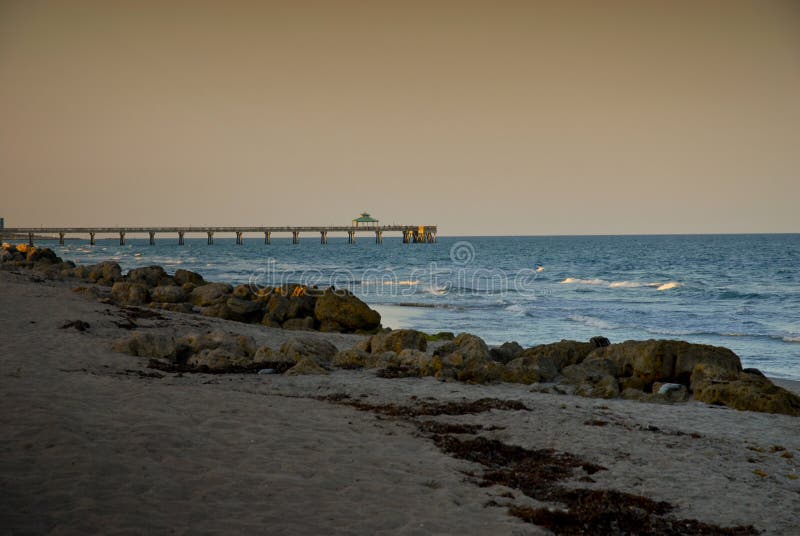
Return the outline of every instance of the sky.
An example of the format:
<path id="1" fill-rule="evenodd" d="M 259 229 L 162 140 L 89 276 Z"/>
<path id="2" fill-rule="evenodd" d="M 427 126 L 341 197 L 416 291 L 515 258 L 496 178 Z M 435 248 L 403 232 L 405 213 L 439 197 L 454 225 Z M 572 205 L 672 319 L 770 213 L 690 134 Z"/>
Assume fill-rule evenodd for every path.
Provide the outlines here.
<path id="1" fill-rule="evenodd" d="M 7 226 L 238 225 L 343 225 L 364 210 L 386 223 L 439 225 L 439 235 L 500 235 L 761 232 L 800 232 L 800 3 L 796 1 L 437 1 L 115 1 L 0 1 L 0 214 Z"/>

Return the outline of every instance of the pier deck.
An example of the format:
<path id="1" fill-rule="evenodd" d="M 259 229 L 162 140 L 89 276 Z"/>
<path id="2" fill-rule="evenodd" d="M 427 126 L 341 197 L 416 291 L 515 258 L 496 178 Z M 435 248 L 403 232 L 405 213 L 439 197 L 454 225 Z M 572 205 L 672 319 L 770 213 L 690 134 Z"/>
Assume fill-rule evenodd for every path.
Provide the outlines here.
<path id="1" fill-rule="evenodd" d="M 62 246 L 67 235 L 77 235 L 88 236 L 90 244 L 95 245 L 97 235 L 106 234 L 118 235 L 120 245 L 124 245 L 128 235 L 148 235 L 150 245 L 155 245 L 156 235 L 163 234 L 177 235 L 179 245 L 184 245 L 184 239 L 187 234 L 205 234 L 209 245 L 213 244 L 215 233 L 233 233 L 236 238 L 236 244 L 244 244 L 244 235 L 256 233 L 263 235 L 265 244 L 271 244 L 272 233 L 290 233 L 294 244 L 299 244 L 301 233 L 319 233 L 321 244 L 328 244 L 328 233 L 346 233 L 349 243 L 355 243 L 356 233 L 374 233 L 376 243 L 382 243 L 384 232 L 400 232 L 404 243 L 436 243 L 437 225 L 359 225 L 357 226 L 281 226 L 277 227 L 261 226 L 242 227 L 238 226 L 196 227 L 192 226 L 184 227 L 176 226 L 168 227 L 7 227 L 0 229 L 0 235 L 27 236 L 30 244 L 41 235 L 57 236 Z"/>

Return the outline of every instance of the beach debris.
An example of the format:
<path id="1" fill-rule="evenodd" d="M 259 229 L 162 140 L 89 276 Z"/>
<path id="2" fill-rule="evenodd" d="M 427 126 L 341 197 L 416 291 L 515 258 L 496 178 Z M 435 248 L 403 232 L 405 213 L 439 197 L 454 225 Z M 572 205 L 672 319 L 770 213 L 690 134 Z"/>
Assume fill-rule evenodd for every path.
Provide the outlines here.
<path id="1" fill-rule="evenodd" d="M 84 332 L 90 328 L 90 323 L 80 320 L 74 320 L 72 321 L 68 321 L 64 323 L 60 326 L 60 329 L 66 329 L 73 328 L 80 332 Z"/>
<path id="2" fill-rule="evenodd" d="M 316 361 L 309 357 L 301 357 L 293 367 L 286 371 L 285 375 L 326 375 L 330 373 L 327 370 L 319 365 Z"/>
<path id="3" fill-rule="evenodd" d="M 272 368 L 265 368 L 257 370 L 257 374 L 267 375 L 271 375 L 276 373 L 276 369 Z"/>

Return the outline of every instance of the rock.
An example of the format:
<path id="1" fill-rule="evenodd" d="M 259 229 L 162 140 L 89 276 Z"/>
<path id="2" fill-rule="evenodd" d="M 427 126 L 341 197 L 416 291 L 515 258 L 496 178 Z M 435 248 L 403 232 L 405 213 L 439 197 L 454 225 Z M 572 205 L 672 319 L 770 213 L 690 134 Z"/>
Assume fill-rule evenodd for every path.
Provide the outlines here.
<path id="1" fill-rule="evenodd" d="M 709 384 L 720 382 L 727 382 L 739 379 L 739 373 L 728 369 L 711 364 L 700 363 L 695 366 L 690 377 L 690 390 L 693 392 L 699 391 Z"/>
<path id="2" fill-rule="evenodd" d="M 454 340 L 455 336 L 453 332 L 446 331 L 442 331 L 437 333 L 430 336 L 428 340 L 433 340 L 450 341 Z"/>
<path id="3" fill-rule="evenodd" d="M 118 340 L 113 345 L 113 349 L 117 352 L 124 353 L 135 356 L 173 359 L 176 357 L 177 345 L 174 337 L 170 336 L 147 332 L 135 332 L 129 336 Z"/>
<path id="4" fill-rule="evenodd" d="M 601 336 L 597 336 L 590 338 L 589 342 L 596 348 L 600 348 L 609 346 L 611 344 L 608 338 Z"/>
<path id="5" fill-rule="evenodd" d="M 619 383 L 613 374 L 617 366 L 611 359 L 587 359 L 580 363 L 564 367 L 561 372 L 567 382 L 575 386 L 575 395 L 597 398 L 614 398 L 620 395 Z"/>
<path id="6" fill-rule="evenodd" d="M 310 317 L 314 318 L 316 301 L 315 297 L 305 293 L 292 296 L 288 299 L 288 307 L 286 313 L 286 317 L 289 319 Z"/>
<path id="7" fill-rule="evenodd" d="M 615 377 L 609 375 L 601 378 L 595 381 L 581 383 L 577 385 L 574 394 L 585 397 L 609 399 L 618 397 L 620 393 L 618 384 Z"/>
<path id="8" fill-rule="evenodd" d="M 178 303 L 186 301 L 187 296 L 184 290 L 180 286 L 172 285 L 167 286 L 158 286 L 151 289 L 150 294 L 152 301 L 160 303 Z"/>
<path id="9" fill-rule="evenodd" d="M 507 342 L 498 347 L 490 349 L 490 357 L 495 361 L 505 364 L 519 357 L 525 349 L 515 341 L 510 342 Z"/>
<path id="10" fill-rule="evenodd" d="M 93 265 L 87 266 L 86 278 L 90 282 L 111 286 L 116 282 L 122 280 L 122 271 L 120 266 L 118 263 L 110 261 L 106 261 Z"/>
<path id="11" fill-rule="evenodd" d="M 262 303 L 236 297 L 229 297 L 226 302 L 227 313 L 226 318 L 234 320 L 249 322 L 253 321 L 257 321 L 263 317 Z"/>
<path id="12" fill-rule="evenodd" d="M 314 316 L 320 322 L 321 330 L 323 325 L 329 329 L 336 323 L 343 331 L 370 330 L 376 328 L 380 325 L 380 314 L 346 290 L 335 290 L 330 288 L 317 298 L 314 311 Z"/>
<path id="13" fill-rule="evenodd" d="M 423 370 L 427 368 L 432 357 L 424 352 L 416 349 L 405 349 L 398 353 L 398 360 L 400 365 L 410 367 L 415 367 Z"/>
<path id="14" fill-rule="evenodd" d="M 111 290 L 112 298 L 117 304 L 124 305 L 141 305 L 149 302 L 150 300 L 148 287 L 142 284 L 121 281 L 114 283 Z"/>
<path id="15" fill-rule="evenodd" d="M 190 302 L 195 306 L 205 307 L 219 304 L 226 300 L 228 296 L 232 291 L 231 285 L 223 283 L 209 283 L 198 287 L 193 290 L 189 297 Z"/>
<path id="16" fill-rule="evenodd" d="M 296 362 L 300 361 L 303 358 L 309 358 L 318 363 L 329 363 L 333 357 L 337 354 L 338 350 L 335 345 L 324 339 L 319 339 L 306 336 L 302 337 L 294 338 L 282 344 L 280 348 L 280 352 Z"/>
<path id="17" fill-rule="evenodd" d="M 54 251 L 49 248 L 38 248 L 34 247 L 28 249 L 26 256 L 26 260 L 30 262 L 46 264 L 59 264 L 63 262 L 62 259 L 57 256 Z"/>
<path id="18" fill-rule="evenodd" d="M 712 381 L 707 381 L 697 386 L 693 393 L 696 400 L 710 404 L 724 405 L 739 410 L 755 411 L 769 413 L 777 413 L 795 416 L 800 416 L 800 398 L 795 394 L 775 385 L 770 381 L 762 376 L 742 372 L 737 379 L 729 381 L 720 380 Z"/>
<path id="19" fill-rule="evenodd" d="M 501 363 L 490 360 L 484 362 L 480 362 L 476 360 L 472 360 L 465 363 L 463 367 L 456 374 L 456 378 L 460 381 L 482 384 L 499 382 L 503 380 L 506 372 L 505 368 Z"/>
<path id="20" fill-rule="evenodd" d="M 254 353 L 253 361 L 267 367 L 272 368 L 279 372 L 287 370 L 296 364 L 295 360 L 289 357 L 277 350 L 273 349 L 268 346 L 263 346 Z"/>
<path id="21" fill-rule="evenodd" d="M 461 333 L 454 340 L 441 346 L 434 351 L 434 355 L 439 356 L 443 356 L 454 352 L 458 352 L 467 360 L 488 361 L 490 358 L 490 353 L 487 345 L 482 339 L 474 335 L 466 333 Z"/>
<path id="22" fill-rule="evenodd" d="M 176 342 L 178 346 L 178 352 L 185 355 L 197 354 L 203 350 L 208 350 L 220 348 L 224 350 L 231 356 L 237 356 L 240 358 L 250 358 L 255 354 L 256 350 L 252 338 L 242 335 L 237 335 L 219 331 L 215 331 L 209 333 L 199 334 L 193 333 L 180 338 Z"/>
<path id="23" fill-rule="evenodd" d="M 233 348 L 226 346 L 222 346 L 214 348 L 205 348 L 190 356 L 186 361 L 186 365 L 200 369 L 206 369 L 210 371 L 225 371 L 229 369 L 238 367 L 242 368 L 247 367 L 253 363 L 252 357 L 242 353 Z"/>
<path id="24" fill-rule="evenodd" d="M 285 321 L 281 326 L 283 329 L 294 330 L 313 331 L 315 324 L 314 318 L 310 316 L 303 318 L 291 318 Z"/>
<path id="25" fill-rule="evenodd" d="M 173 277 L 176 285 L 182 286 L 185 284 L 190 283 L 194 285 L 195 287 L 204 285 L 205 282 L 202 276 L 198 273 L 187 270 L 181 269 L 177 269 Z"/>
<path id="26" fill-rule="evenodd" d="M 282 323 L 288 318 L 289 304 L 289 299 L 280 294 L 273 294 L 267 303 L 267 311 L 264 318 L 277 323 Z"/>
<path id="27" fill-rule="evenodd" d="M 656 381 L 667 381 L 688 384 L 694 366 L 703 363 L 727 369 L 737 373 L 742 370 L 739 358 L 731 351 L 725 348 L 672 340 L 650 340 L 646 341 L 628 341 L 596 349 L 586 359 L 602 358 L 611 359 L 616 365 L 615 375 L 622 378 L 635 377 L 649 385 Z"/>
<path id="28" fill-rule="evenodd" d="M 157 265 L 142 267 L 130 270 L 127 276 L 128 281 L 135 283 L 140 283 L 152 287 L 159 285 L 160 281 L 169 277 L 162 267 Z"/>
<path id="29" fill-rule="evenodd" d="M 256 296 L 255 295 L 250 285 L 241 284 L 234 287 L 232 293 L 234 297 L 249 300 Z"/>
<path id="30" fill-rule="evenodd" d="M 585 343 L 571 340 L 561 340 L 563 341 L 547 344 L 539 345 L 527 349 L 520 355 L 541 358 L 548 358 L 554 365 L 558 371 L 567 366 L 574 365 L 582 362 L 596 347 L 590 342 Z"/>
<path id="31" fill-rule="evenodd" d="M 338 352 L 332 359 L 332 364 L 337 367 L 345 369 L 355 369 L 364 368 L 371 357 L 370 353 L 357 348 L 352 348 Z"/>
<path id="32" fill-rule="evenodd" d="M 513 360 L 506 364 L 503 376 L 504 381 L 515 383 L 529 384 L 539 382 L 548 382 L 552 381 L 557 377 L 559 372 L 554 362 L 550 357 L 543 355 L 524 355 Z"/>
<path id="33" fill-rule="evenodd" d="M 307 357 L 303 357 L 291 368 L 284 374 L 289 375 L 325 375 L 329 374 L 328 371 L 323 368 L 312 359 Z"/>
<path id="34" fill-rule="evenodd" d="M 413 349 L 425 352 L 427 348 L 427 338 L 425 333 L 411 329 L 399 329 L 401 330 L 388 331 L 382 332 L 372 336 L 370 340 L 369 346 L 371 353 L 380 353 L 386 351 L 391 351 L 398 353 L 405 349 Z"/>

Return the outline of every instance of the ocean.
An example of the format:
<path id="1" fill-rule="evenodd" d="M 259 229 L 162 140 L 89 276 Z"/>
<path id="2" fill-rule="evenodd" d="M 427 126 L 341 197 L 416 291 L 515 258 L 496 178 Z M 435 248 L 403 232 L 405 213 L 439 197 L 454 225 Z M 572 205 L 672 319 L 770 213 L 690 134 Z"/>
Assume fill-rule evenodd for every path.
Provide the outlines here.
<path id="1" fill-rule="evenodd" d="M 446 331 L 475 333 L 492 345 L 514 340 L 526 346 L 566 339 L 586 340 L 600 334 L 615 342 L 631 339 L 669 338 L 729 347 L 740 356 L 745 367 L 757 367 L 772 377 L 800 380 L 800 235 L 543 236 L 539 237 L 440 237 L 436 244 L 402 244 L 399 237 L 384 237 L 384 243 L 376 246 L 373 236 L 364 233 L 352 246 L 343 238 L 331 236 L 327 245 L 320 245 L 318 235 L 302 236 L 300 245 L 291 245 L 291 238 L 273 237 L 271 246 L 263 244 L 263 238 L 246 236 L 244 245 L 235 245 L 233 238 L 215 238 L 215 245 L 207 245 L 205 238 L 187 238 L 185 246 L 177 246 L 177 236 L 157 236 L 157 246 L 149 246 L 146 239 L 131 239 L 122 247 L 117 239 L 99 240 L 95 247 L 82 240 L 68 240 L 63 247 L 52 241 L 40 241 L 63 257 L 83 264 L 114 259 L 125 269 L 157 263 L 169 270 L 183 268 L 201 272 L 206 279 L 259 286 L 295 282 L 348 288 L 382 313 L 384 324 L 394 328 L 411 327 L 428 332 Z"/>

